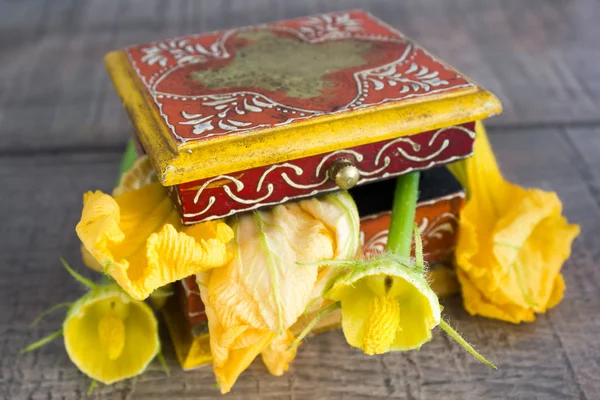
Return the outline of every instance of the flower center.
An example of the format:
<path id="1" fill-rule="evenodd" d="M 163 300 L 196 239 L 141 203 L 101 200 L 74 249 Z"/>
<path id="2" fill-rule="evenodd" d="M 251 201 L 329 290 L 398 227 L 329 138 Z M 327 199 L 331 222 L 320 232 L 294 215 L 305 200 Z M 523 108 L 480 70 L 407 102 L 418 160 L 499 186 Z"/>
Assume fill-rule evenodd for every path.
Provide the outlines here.
<path id="1" fill-rule="evenodd" d="M 365 353 L 371 355 L 384 353 L 389 350 L 394 341 L 400 322 L 400 307 L 397 300 L 393 297 L 389 296 L 378 296 L 372 298 L 368 307 L 368 318 L 366 324 L 366 330 L 363 342 L 363 349 Z"/>
<path id="2" fill-rule="evenodd" d="M 97 326 L 100 343 L 107 353 L 110 360 L 115 360 L 120 356 L 123 350 L 125 342 L 125 328 L 123 320 L 117 316 L 113 315 L 105 315 L 100 320 Z"/>

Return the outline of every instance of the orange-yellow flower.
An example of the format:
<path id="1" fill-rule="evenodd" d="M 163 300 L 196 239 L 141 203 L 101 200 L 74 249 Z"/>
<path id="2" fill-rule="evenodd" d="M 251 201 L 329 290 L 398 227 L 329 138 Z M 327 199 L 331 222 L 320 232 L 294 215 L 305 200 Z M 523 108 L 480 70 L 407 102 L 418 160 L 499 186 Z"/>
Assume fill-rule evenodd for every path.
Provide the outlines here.
<path id="1" fill-rule="evenodd" d="M 233 238 L 233 232 L 224 222 L 212 221 L 185 227 L 181 224 L 179 216 L 162 186 L 145 178 L 147 174 L 140 174 L 140 170 L 148 170 L 145 165 L 149 162 L 145 157 L 131 170 L 123 176 L 122 183 L 115 191 L 120 194 L 114 197 L 99 191 L 85 193 L 81 219 L 76 228 L 77 233 L 84 246 L 84 262 L 94 269 L 101 268 L 109 275 L 134 299 L 141 300 L 146 298 L 157 288 L 199 272 L 226 264 L 232 258 L 226 244 Z"/>
<path id="2" fill-rule="evenodd" d="M 565 286 L 560 270 L 566 259 L 570 256 L 571 244 L 580 231 L 578 225 L 570 225 L 562 215 L 562 205 L 556 194 L 536 189 L 525 189 L 505 181 L 499 169 L 482 124 L 478 122 L 476 128 L 475 152 L 473 157 L 454 164 L 448 167 L 467 190 L 468 201 L 461 214 L 459 236 L 456 251 L 456 260 L 465 308 L 471 314 L 495 318 L 515 323 L 535 320 L 535 313 L 542 313 L 559 303 L 562 299 Z"/>

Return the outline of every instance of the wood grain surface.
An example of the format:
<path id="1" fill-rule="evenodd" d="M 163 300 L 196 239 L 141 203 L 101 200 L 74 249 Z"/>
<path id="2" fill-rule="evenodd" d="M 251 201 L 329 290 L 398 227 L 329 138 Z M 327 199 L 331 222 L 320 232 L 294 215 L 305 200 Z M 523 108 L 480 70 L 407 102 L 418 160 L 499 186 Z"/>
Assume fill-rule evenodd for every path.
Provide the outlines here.
<path id="1" fill-rule="evenodd" d="M 232 0 L 224 1 L 160 0 L 0 0 L 0 283 L 0 397 L 8 399 L 84 399 L 90 381 L 71 364 L 59 340 L 25 356 L 17 353 L 27 344 L 59 328 L 63 315 L 58 311 L 30 330 L 29 323 L 47 306 L 77 297 L 83 290 L 60 266 L 61 255 L 89 276 L 94 276 L 79 264 L 79 243 L 74 230 L 81 208 L 81 193 L 91 189 L 111 190 L 121 155 L 131 128 L 103 69 L 102 55 L 119 46 L 190 33 L 244 25 L 334 10 L 364 7 L 400 29 L 498 95 L 504 103 L 505 113 L 489 121 L 491 140 L 505 175 L 513 182 L 559 192 L 568 218 L 583 227 L 564 272 L 568 289 L 563 303 L 533 323 L 516 325 L 466 315 L 458 296 L 445 301 L 445 313 L 453 325 L 480 351 L 498 364 L 497 372 L 479 364 L 437 330 L 432 342 L 418 352 L 369 357 L 347 347 L 339 330 L 315 337 L 303 344 L 288 374 L 273 378 L 258 360 L 245 372 L 227 398 L 304 399 L 596 399 L 600 398 L 600 130 L 600 2 L 589 0 L 407 0 L 402 2 L 393 0 Z M 138 379 L 95 390 L 95 397 L 109 399 L 218 398 L 210 368 L 184 373 L 179 369 L 167 336 L 163 331 L 165 354 L 173 376 L 166 378 L 156 362 Z"/>

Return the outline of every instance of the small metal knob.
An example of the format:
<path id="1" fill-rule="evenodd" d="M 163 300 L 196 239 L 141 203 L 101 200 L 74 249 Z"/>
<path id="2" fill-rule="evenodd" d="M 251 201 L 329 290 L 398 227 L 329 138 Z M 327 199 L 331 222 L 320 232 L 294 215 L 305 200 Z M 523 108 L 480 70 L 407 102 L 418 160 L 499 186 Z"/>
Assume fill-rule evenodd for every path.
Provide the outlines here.
<path id="1" fill-rule="evenodd" d="M 328 170 L 329 176 L 330 179 L 335 182 L 338 187 L 342 189 L 350 189 L 356 185 L 360 178 L 360 173 L 357 167 L 353 163 L 352 161 L 346 158 L 342 158 L 334 161 L 330 166 Z"/>

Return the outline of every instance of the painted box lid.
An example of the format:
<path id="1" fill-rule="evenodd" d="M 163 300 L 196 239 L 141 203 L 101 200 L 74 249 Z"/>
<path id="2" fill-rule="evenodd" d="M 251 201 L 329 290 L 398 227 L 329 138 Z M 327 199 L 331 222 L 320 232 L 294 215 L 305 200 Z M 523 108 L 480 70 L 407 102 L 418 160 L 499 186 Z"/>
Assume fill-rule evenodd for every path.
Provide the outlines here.
<path id="1" fill-rule="evenodd" d="M 269 201 L 253 202 L 241 196 L 228 196 L 240 206 L 241 211 L 335 189 L 335 184 L 319 185 L 328 175 L 330 164 L 340 157 L 350 155 L 351 162 L 378 164 L 362 170 L 360 184 L 469 156 L 474 136 L 472 122 L 500 112 L 502 107 L 495 97 L 388 25 L 364 11 L 353 10 L 183 37 L 133 46 L 107 54 L 105 61 L 110 75 L 136 130 L 136 135 L 152 163 L 163 185 L 170 186 L 183 215 L 190 215 L 188 222 L 225 216 L 222 210 L 217 212 L 212 209 L 218 197 L 197 194 L 215 187 L 228 193 L 223 182 L 236 183 L 228 190 L 233 193 L 262 183 L 265 190 L 270 187 Z M 282 184 L 260 180 L 265 174 L 289 164 L 290 171 L 277 175 Z M 290 185 L 281 180 L 304 172 L 308 167 L 314 178 Z M 292 196 L 279 189 L 288 187 L 295 190 Z M 395 145 L 401 142 L 409 148 L 397 150 Z M 208 204 L 197 204 L 200 196 Z M 396 158 L 407 163 L 394 164 Z"/>

